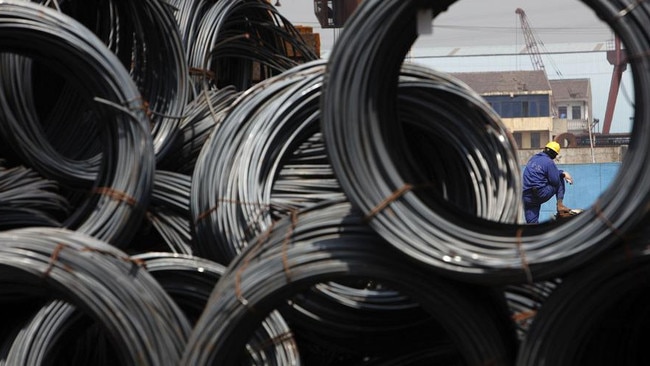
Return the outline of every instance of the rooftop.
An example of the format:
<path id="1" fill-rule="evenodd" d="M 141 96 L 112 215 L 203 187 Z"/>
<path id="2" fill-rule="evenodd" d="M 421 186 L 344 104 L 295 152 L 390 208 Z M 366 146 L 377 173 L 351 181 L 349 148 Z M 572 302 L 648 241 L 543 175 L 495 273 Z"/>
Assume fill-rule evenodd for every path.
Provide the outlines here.
<path id="1" fill-rule="evenodd" d="M 478 93 L 482 95 L 494 94 L 525 93 L 547 93 L 552 89 L 544 71 L 538 70 L 523 70 L 521 71 L 476 72 L 452 73 L 451 75 L 459 79 L 465 83 Z"/>

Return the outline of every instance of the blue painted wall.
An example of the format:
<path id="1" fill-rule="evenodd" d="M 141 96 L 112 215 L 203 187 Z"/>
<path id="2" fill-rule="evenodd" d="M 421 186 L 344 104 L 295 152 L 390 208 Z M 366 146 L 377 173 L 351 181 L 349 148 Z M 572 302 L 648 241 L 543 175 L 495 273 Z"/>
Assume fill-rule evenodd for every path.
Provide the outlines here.
<path id="1" fill-rule="evenodd" d="M 565 206 L 572 208 L 587 209 L 593 205 L 593 204 L 603 191 L 608 188 L 615 177 L 621 164 L 619 163 L 599 163 L 597 164 L 557 164 L 558 168 L 569 172 L 575 181 L 573 185 L 566 185 L 566 191 L 564 201 Z M 550 220 L 556 212 L 556 199 L 553 198 L 541 206 L 540 222 Z"/>

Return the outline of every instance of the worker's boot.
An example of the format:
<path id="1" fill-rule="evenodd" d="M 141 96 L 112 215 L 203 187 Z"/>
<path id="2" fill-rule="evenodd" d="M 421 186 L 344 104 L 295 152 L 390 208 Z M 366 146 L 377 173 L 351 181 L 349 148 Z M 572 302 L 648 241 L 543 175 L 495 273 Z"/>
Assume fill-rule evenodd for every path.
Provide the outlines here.
<path id="1" fill-rule="evenodd" d="M 562 199 L 558 199 L 557 202 L 557 212 L 560 214 L 566 214 L 572 211 L 569 208 L 565 206 L 564 207 L 563 201 Z"/>

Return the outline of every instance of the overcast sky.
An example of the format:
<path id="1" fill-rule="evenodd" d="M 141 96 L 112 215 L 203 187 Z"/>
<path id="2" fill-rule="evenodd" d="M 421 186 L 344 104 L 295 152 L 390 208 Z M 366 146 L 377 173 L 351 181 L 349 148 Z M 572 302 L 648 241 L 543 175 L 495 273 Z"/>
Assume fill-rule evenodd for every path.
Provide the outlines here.
<path id="1" fill-rule="evenodd" d="M 523 9 L 538 40 L 542 45 L 541 52 L 545 54 L 546 46 L 557 44 L 611 42 L 614 36 L 608 25 L 598 19 L 594 11 L 579 0 L 459 0 L 433 20 L 433 34 L 420 37 L 413 47 L 421 50 L 438 47 L 465 47 L 494 46 L 505 47 L 512 46 L 513 50 L 521 49 L 525 44 L 519 16 L 514 12 L 518 7 Z M 561 78 L 590 78 L 592 82 L 594 117 L 603 122 L 613 67 L 606 62 L 606 57 L 603 53 L 595 56 L 558 55 L 552 54 L 542 56 L 550 79 L 558 78 L 554 71 L 562 74 Z M 279 0 L 281 5 L 278 9 L 292 24 L 311 26 L 320 34 L 322 54 L 325 58 L 338 37 L 346 29 L 321 29 L 313 10 L 313 0 Z M 627 69 L 617 101 L 611 132 L 628 132 L 631 127 L 631 117 L 634 113 L 631 71 Z M 449 64 L 455 64 L 450 60 L 423 59 L 418 61 L 434 68 L 449 72 L 470 71 L 482 71 L 493 66 L 495 71 L 506 69 L 532 69 L 528 55 L 521 55 L 514 61 L 508 60 L 506 65 L 475 65 L 476 70 L 447 69 L 440 65 L 445 61 Z M 495 62 L 491 59 L 483 63 Z"/>
<path id="2" fill-rule="evenodd" d="M 531 25 L 542 41 L 547 44 L 560 42 L 567 43 L 590 41 L 603 41 L 612 37 L 608 26 L 597 18 L 594 12 L 581 1 L 575 0 L 459 0 L 450 7 L 448 11 L 437 17 L 434 22 L 435 26 L 434 36 L 426 38 L 433 40 L 427 45 L 438 46 L 465 46 L 490 44 L 497 45 L 507 45 L 518 41 L 522 43 L 522 37 L 519 18 L 515 12 L 516 8 L 523 8 Z M 331 47 L 331 40 L 342 30 L 318 29 L 319 25 L 313 10 L 313 0 L 280 0 L 279 11 L 295 25 L 304 25 L 313 26 L 321 35 L 324 50 Z"/>

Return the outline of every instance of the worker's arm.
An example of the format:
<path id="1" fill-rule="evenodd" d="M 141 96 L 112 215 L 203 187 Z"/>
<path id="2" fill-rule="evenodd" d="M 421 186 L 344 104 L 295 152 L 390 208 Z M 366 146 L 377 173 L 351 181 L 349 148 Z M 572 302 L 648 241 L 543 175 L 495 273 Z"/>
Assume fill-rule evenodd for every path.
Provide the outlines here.
<path id="1" fill-rule="evenodd" d="M 561 178 L 566 179 L 564 180 L 570 184 L 573 184 L 573 179 L 571 175 L 567 172 L 565 171 L 561 171 Z"/>

